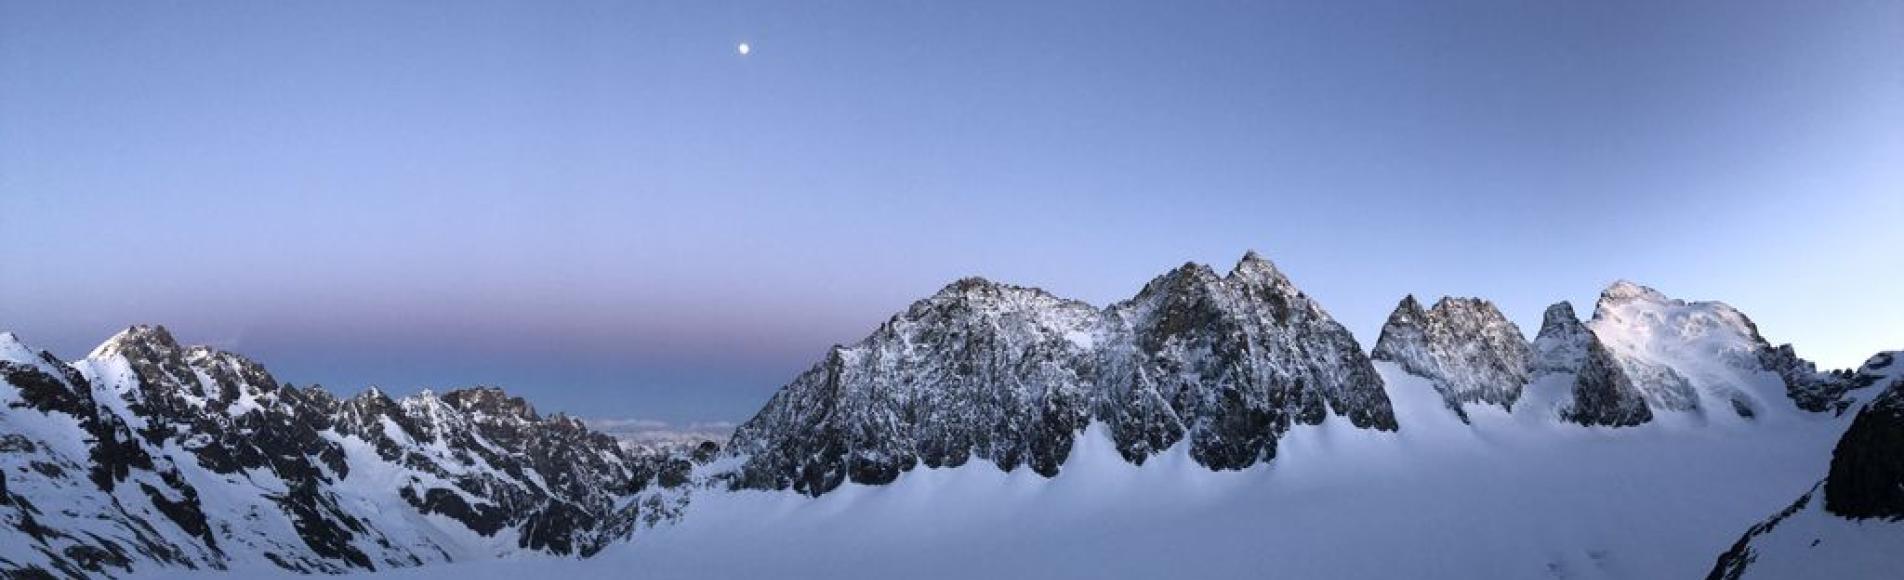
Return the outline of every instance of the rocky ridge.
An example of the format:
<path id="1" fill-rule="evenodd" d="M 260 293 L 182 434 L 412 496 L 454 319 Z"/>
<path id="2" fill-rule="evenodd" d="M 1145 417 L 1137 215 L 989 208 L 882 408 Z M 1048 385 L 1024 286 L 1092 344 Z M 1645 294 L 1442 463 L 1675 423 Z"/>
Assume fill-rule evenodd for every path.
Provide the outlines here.
<path id="1" fill-rule="evenodd" d="M 1156 277 L 1131 299 L 1100 309 L 1037 290 L 970 277 L 917 302 L 856 344 L 832 348 L 825 359 L 774 395 L 764 408 L 737 430 L 728 448 L 741 467 L 727 478 L 738 488 L 789 489 L 816 496 L 845 483 L 884 484 L 911 468 L 957 466 L 977 457 L 1008 471 L 1023 465 L 1046 477 L 1057 475 L 1077 435 L 1092 421 L 1105 425 L 1122 456 L 1135 464 L 1184 441 L 1193 460 L 1212 469 L 1239 469 L 1274 459 L 1278 440 L 1292 425 L 1317 425 L 1333 415 L 1363 430 L 1399 429 L 1373 359 L 1431 380 L 1450 409 L 1466 419 L 1466 404 L 1496 405 L 1513 412 L 1525 385 L 1539 376 L 1561 375 L 1572 385 L 1558 408 L 1532 410 L 1586 426 L 1627 427 L 1685 415 L 1704 421 L 1720 415 L 1751 421 L 1765 411 L 1845 409 L 1852 384 L 1845 374 L 1820 373 L 1786 347 L 1772 348 L 1744 315 L 1719 302 L 1683 302 L 1630 282 L 1616 282 L 1603 292 L 1591 320 L 1583 324 L 1564 301 L 1546 309 L 1540 334 L 1531 343 L 1489 301 L 1446 297 L 1429 309 L 1407 296 L 1392 313 L 1372 354 L 1363 356 L 1353 337 L 1270 263 L 1252 251 L 1225 275 L 1193 262 Z"/>
<path id="2" fill-rule="evenodd" d="M 215 569 L 264 565 L 306 573 L 385 569 L 522 552 L 586 555 L 679 512 L 682 495 L 656 486 L 662 472 L 681 472 L 683 458 L 633 456 L 568 416 L 541 416 L 526 402 L 489 387 L 393 399 L 374 389 L 342 401 L 321 388 L 282 385 L 260 365 L 239 355 L 205 347 L 179 345 L 163 327 L 135 326 L 107 341 L 81 361 L 69 364 L 26 346 L 10 334 L 0 335 L 0 375 L 10 386 L 0 391 L 0 477 L 8 481 L 0 500 L 0 527 L 13 537 L 0 552 L 0 569 L 16 574 L 79 578 L 113 576 L 160 567 Z"/>
<path id="3" fill-rule="evenodd" d="M 905 310 L 856 345 L 832 348 L 827 358 L 776 394 L 759 414 L 738 428 L 729 450 L 746 458 L 735 483 L 741 487 L 796 490 L 817 496 L 847 481 L 878 485 L 921 463 L 932 467 L 958 465 L 976 456 L 1008 470 L 1024 465 L 1045 476 L 1056 475 L 1078 433 L 1093 419 L 1107 424 L 1121 454 L 1135 463 L 1187 439 L 1192 457 L 1215 470 L 1243 468 L 1275 457 L 1275 440 L 1293 424 L 1318 424 L 1333 414 L 1361 429 L 1397 429 L 1379 377 L 1351 335 L 1264 258 L 1251 252 L 1224 276 L 1200 264 L 1187 264 L 1153 280 L 1135 297 L 1102 310 L 1038 290 L 974 279 L 962 280 Z"/>
<path id="4" fill-rule="evenodd" d="M 1373 360 L 1394 362 L 1408 373 L 1430 379 L 1448 406 L 1465 421 L 1469 420 L 1463 405 L 1474 404 L 1496 405 L 1511 411 L 1523 388 L 1532 378 L 1533 354 L 1521 331 L 1490 302 L 1476 298 L 1442 298 L 1431 308 L 1424 310 L 1413 295 L 1405 297 L 1389 317 L 1370 356 Z"/>

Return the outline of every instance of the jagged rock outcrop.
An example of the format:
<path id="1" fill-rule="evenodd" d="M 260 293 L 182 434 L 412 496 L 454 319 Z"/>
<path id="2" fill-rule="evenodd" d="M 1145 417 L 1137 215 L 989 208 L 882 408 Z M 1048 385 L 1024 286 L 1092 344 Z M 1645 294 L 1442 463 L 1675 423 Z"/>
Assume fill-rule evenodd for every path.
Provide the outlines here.
<path id="1" fill-rule="evenodd" d="M 1044 475 L 1055 474 L 1088 414 L 1087 397 L 1096 376 L 1093 348 L 1101 313 L 1087 304 L 1058 298 L 1042 291 L 968 277 L 915 304 L 855 345 L 832 348 L 824 360 L 775 394 L 762 411 L 737 429 L 729 450 L 750 456 L 740 482 L 749 487 L 788 488 L 817 495 L 846 482 L 886 483 L 922 462 L 933 467 L 961 465 L 975 456 L 1009 470 L 1023 464 Z"/>
<path id="2" fill-rule="evenodd" d="M 444 515 L 487 537 L 506 529 L 518 531 L 517 547 L 559 554 L 591 555 L 608 542 L 621 538 L 635 519 L 634 511 L 618 509 L 617 501 L 638 491 L 637 465 L 611 437 L 586 430 L 578 420 L 564 416 L 542 417 L 524 401 L 493 387 L 476 387 L 435 395 L 429 391 L 396 400 L 374 389 L 342 403 L 336 430 L 370 443 L 381 459 L 415 474 L 411 482 L 395 491 L 418 512 Z"/>
<path id="3" fill-rule="evenodd" d="M 1564 419 L 1580 424 L 1618 427 L 1639 425 L 1651 421 L 1653 414 L 1643 395 L 1627 376 L 1621 365 L 1601 342 L 1593 340 L 1588 343 L 1587 355 L 1576 377 L 1573 389 L 1574 399 L 1572 405 L 1561 413 Z"/>
<path id="4" fill-rule="evenodd" d="M 1833 450 L 1829 474 L 1824 485 L 1826 509 L 1834 514 L 1851 519 L 1876 518 L 1895 520 L 1904 519 L 1904 379 L 1892 379 L 1892 384 L 1861 410 Z M 1889 370 L 1889 374 L 1904 375 L 1893 368 L 1895 358 L 1887 352 L 1865 368 L 1864 376 L 1885 376 L 1877 373 Z"/>
<path id="5" fill-rule="evenodd" d="M 1252 252 L 1224 277 L 1193 263 L 1153 280 L 1137 297 L 1102 310 L 1036 290 L 968 278 L 916 303 L 856 345 L 834 348 L 823 361 L 781 390 L 735 434 L 728 451 L 748 458 L 735 484 L 819 495 L 845 482 L 884 483 L 919 464 L 948 467 L 978 456 L 1008 470 L 1023 465 L 1050 477 L 1064 461 L 1079 430 L 1092 418 L 1105 422 L 1124 457 L 1137 462 L 1188 437 L 1193 458 L 1215 469 L 1242 468 L 1274 456 L 1274 441 L 1293 424 L 1316 424 L 1333 411 L 1358 427 L 1391 430 L 1397 428 L 1379 377 L 1353 337 L 1265 260 Z"/>
<path id="6" fill-rule="evenodd" d="M 1359 428 L 1391 430 L 1398 428 L 1380 378 L 1352 335 L 1268 261 L 1251 251 L 1224 277 L 1200 264 L 1187 264 L 1152 281 L 1134 298 L 1106 309 L 1098 414 L 1108 425 L 1122 455 L 1135 462 L 1175 444 L 1180 437 L 1189 437 L 1191 457 L 1214 469 L 1238 469 L 1275 457 L 1275 441 L 1293 424 L 1320 424 L 1331 411 Z"/>
<path id="7" fill-rule="evenodd" d="M 1549 306 L 1544 312 L 1542 325 L 1532 345 L 1533 357 L 1532 370 L 1535 375 L 1578 373 L 1586 362 L 1594 336 L 1578 318 L 1571 304 L 1563 301 Z"/>
<path id="8" fill-rule="evenodd" d="M 651 486 L 678 458 L 635 456 L 568 416 L 541 417 L 522 400 L 488 387 L 393 400 L 375 390 L 341 401 L 320 388 L 282 385 L 260 365 L 234 353 L 180 345 L 164 327 L 137 326 L 117 335 L 74 364 L 26 347 L 9 333 L 0 339 L 0 471 L 8 477 L 0 512 L 0 573 L 41 574 L 78 578 L 121 575 L 167 567 L 203 570 L 266 564 L 301 572 L 369 570 L 486 556 L 509 550 L 586 555 L 648 523 L 678 514 L 685 495 Z"/>
<path id="9" fill-rule="evenodd" d="M 1490 302 L 1476 298 L 1442 298 L 1431 308 L 1424 310 L 1412 294 L 1402 300 L 1387 320 L 1371 356 L 1373 360 L 1394 362 L 1410 374 L 1430 379 L 1447 406 L 1467 422 L 1466 404 L 1491 404 L 1510 410 L 1531 378 L 1532 353 L 1521 331 Z"/>
<path id="10" fill-rule="evenodd" d="M 1847 371 L 1819 372 L 1814 363 L 1799 358 L 1790 344 L 1760 351 L 1760 361 L 1765 368 L 1778 374 L 1787 386 L 1787 395 L 1798 408 L 1813 412 L 1831 411 L 1834 415 L 1842 415 L 1857 402 L 1851 395 L 1854 390 L 1871 386 L 1873 379 L 1870 373 L 1857 374 Z M 1879 369 L 1889 364 L 1890 353 L 1881 353 L 1872 358 Z M 1868 362 L 1866 368 L 1874 368 Z"/>

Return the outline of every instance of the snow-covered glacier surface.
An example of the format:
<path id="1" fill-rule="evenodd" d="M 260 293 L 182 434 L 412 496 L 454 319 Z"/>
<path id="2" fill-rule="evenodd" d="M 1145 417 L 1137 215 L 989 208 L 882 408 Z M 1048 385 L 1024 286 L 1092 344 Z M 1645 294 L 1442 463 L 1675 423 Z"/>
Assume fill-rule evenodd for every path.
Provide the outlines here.
<path id="1" fill-rule="evenodd" d="M 1462 424 L 1427 381 L 1378 362 L 1401 428 L 1397 433 L 1356 429 L 1339 420 L 1292 430 L 1277 461 L 1238 471 L 1213 471 L 1193 463 L 1183 443 L 1139 466 L 1123 460 L 1102 425 L 1089 426 L 1055 479 L 1022 468 L 1008 473 L 984 461 L 946 469 L 915 468 L 884 487 L 848 484 L 817 499 L 790 492 L 700 490 L 680 520 L 588 559 L 535 557 L 423 567 L 387 573 L 389 578 L 1145 578 L 1178 577 L 1379 578 L 1702 578 L 1741 531 L 1816 484 L 1848 419 L 1823 413 L 1767 413 L 1750 425 L 1663 422 L 1624 428 L 1581 427 L 1554 418 L 1571 384 L 1564 376 L 1537 379 L 1511 415 L 1493 406 L 1470 409 L 1472 424 Z M 247 577 L 283 573 L 248 570 Z"/>

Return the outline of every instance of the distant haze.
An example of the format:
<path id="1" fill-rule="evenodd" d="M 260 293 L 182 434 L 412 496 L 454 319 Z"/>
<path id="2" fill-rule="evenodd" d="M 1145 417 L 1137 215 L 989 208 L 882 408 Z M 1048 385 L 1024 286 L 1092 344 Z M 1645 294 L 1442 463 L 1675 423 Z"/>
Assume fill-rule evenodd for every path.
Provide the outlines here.
<path id="1" fill-rule="evenodd" d="M 280 379 L 352 392 L 374 383 L 400 393 L 481 383 L 502 385 L 548 412 L 686 423 L 742 420 L 832 344 L 856 341 L 895 312 L 960 276 L 981 275 L 1108 305 L 1185 260 L 1227 268 L 1247 249 L 1259 249 L 1368 344 L 1403 294 L 1480 296 L 1493 300 L 1531 336 L 1547 303 L 1571 299 L 1584 317 L 1605 284 L 1628 277 L 1679 298 L 1724 300 L 1752 316 L 1767 337 L 1829 367 L 1853 366 L 1877 350 L 1904 347 L 1904 2 L 1561 2 L 1153 3 L 1056 2 L 76 3 L 0 1 L 0 328 L 72 359 L 129 323 L 165 323 L 184 341 L 217 345 L 263 361 Z"/>

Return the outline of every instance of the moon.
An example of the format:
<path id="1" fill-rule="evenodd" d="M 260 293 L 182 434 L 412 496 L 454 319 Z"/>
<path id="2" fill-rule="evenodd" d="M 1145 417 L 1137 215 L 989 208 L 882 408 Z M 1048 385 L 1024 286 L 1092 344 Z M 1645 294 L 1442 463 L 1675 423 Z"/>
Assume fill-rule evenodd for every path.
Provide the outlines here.
<path id="1" fill-rule="evenodd" d="M 745 56 L 751 53 L 751 48 L 749 44 L 745 43 L 740 43 L 737 47 L 737 51 L 740 55 Z"/>

